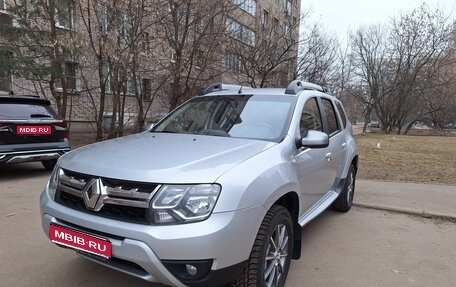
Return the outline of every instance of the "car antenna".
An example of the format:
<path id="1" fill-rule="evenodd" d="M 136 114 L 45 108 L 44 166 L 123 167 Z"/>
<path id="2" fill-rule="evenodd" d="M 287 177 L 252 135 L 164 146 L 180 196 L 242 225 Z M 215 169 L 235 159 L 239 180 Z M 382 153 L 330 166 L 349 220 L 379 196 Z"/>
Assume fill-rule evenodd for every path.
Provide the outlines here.
<path id="1" fill-rule="evenodd" d="M 241 94 L 242 92 L 243 86 L 241 86 L 238 92 L 238 94 Z"/>

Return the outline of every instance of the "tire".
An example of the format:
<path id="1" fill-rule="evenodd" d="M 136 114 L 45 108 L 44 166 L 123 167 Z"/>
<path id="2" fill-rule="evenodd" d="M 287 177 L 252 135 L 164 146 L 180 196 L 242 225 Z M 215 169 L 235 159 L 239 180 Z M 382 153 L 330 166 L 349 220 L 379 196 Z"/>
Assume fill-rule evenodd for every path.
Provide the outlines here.
<path id="1" fill-rule="evenodd" d="M 43 166 L 48 170 L 51 171 L 53 170 L 57 162 L 57 159 L 52 159 L 50 160 L 45 160 L 41 161 Z"/>
<path id="2" fill-rule="evenodd" d="M 345 212 L 349 211 L 352 205 L 354 196 L 356 176 L 356 172 L 355 168 L 353 164 L 351 164 L 343 189 L 338 198 L 333 202 L 332 207 L 335 211 Z"/>
<path id="3" fill-rule="evenodd" d="M 274 205 L 267 213 L 262 223 L 258 232 L 248 261 L 239 279 L 230 286 L 239 287 L 283 287 L 285 283 L 291 260 L 293 247 L 293 230 L 291 217 L 287 209 L 279 205 Z M 275 249 L 275 246 L 280 245 L 280 248 Z"/>

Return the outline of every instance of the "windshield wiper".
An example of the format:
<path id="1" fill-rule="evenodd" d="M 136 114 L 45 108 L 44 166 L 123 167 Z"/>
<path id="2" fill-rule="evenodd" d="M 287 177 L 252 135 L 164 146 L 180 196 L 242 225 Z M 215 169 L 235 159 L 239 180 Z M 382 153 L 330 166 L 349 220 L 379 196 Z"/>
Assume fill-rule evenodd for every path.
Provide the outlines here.
<path id="1" fill-rule="evenodd" d="M 223 130 L 217 129 L 205 129 L 200 131 L 199 130 L 198 134 L 205 135 L 217 136 L 224 137 L 231 137 L 231 135 L 227 132 Z"/>
<path id="2" fill-rule="evenodd" d="M 162 133 L 176 133 L 178 132 L 172 131 L 160 131 L 152 130 L 149 132 Z"/>

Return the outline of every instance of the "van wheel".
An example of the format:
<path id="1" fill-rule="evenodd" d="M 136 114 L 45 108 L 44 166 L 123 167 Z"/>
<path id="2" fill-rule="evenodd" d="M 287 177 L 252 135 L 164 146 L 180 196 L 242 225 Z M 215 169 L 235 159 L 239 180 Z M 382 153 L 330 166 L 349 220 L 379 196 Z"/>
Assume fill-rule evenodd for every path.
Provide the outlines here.
<path id="1" fill-rule="evenodd" d="M 241 276 L 236 282 L 232 283 L 232 286 L 241 287 L 283 287 L 286 279 L 290 264 L 293 247 L 293 230 L 291 217 L 287 209 L 279 205 L 274 205 L 267 213 L 262 223 L 255 240 L 250 256 Z"/>
<path id="2" fill-rule="evenodd" d="M 41 161 L 43 166 L 48 170 L 51 171 L 53 170 L 57 162 L 57 159 L 52 159 L 50 160 L 45 160 Z"/>
<path id="3" fill-rule="evenodd" d="M 353 163 L 350 167 L 344 187 L 338 198 L 333 202 L 332 207 L 334 210 L 338 211 L 345 212 L 349 211 L 352 205 L 354 196 L 355 187 L 355 183 L 356 173 Z"/>

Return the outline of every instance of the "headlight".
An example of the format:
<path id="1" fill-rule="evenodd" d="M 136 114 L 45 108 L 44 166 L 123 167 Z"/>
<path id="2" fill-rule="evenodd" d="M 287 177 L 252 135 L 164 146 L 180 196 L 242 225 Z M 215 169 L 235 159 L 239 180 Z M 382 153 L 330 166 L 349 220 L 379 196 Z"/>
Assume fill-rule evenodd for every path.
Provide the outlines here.
<path id="1" fill-rule="evenodd" d="M 184 223 L 200 221 L 207 219 L 214 208 L 220 193 L 221 187 L 216 184 L 202 184 L 198 185 L 163 185 L 154 197 L 151 204 L 151 218 L 154 223 L 159 224 L 163 224 Z"/>
<path id="2" fill-rule="evenodd" d="M 57 187 L 59 179 L 59 176 L 61 172 L 61 169 L 56 164 L 47 185 L 47 191 L 50 197 L 54 200 L 55 194 Z"/>

